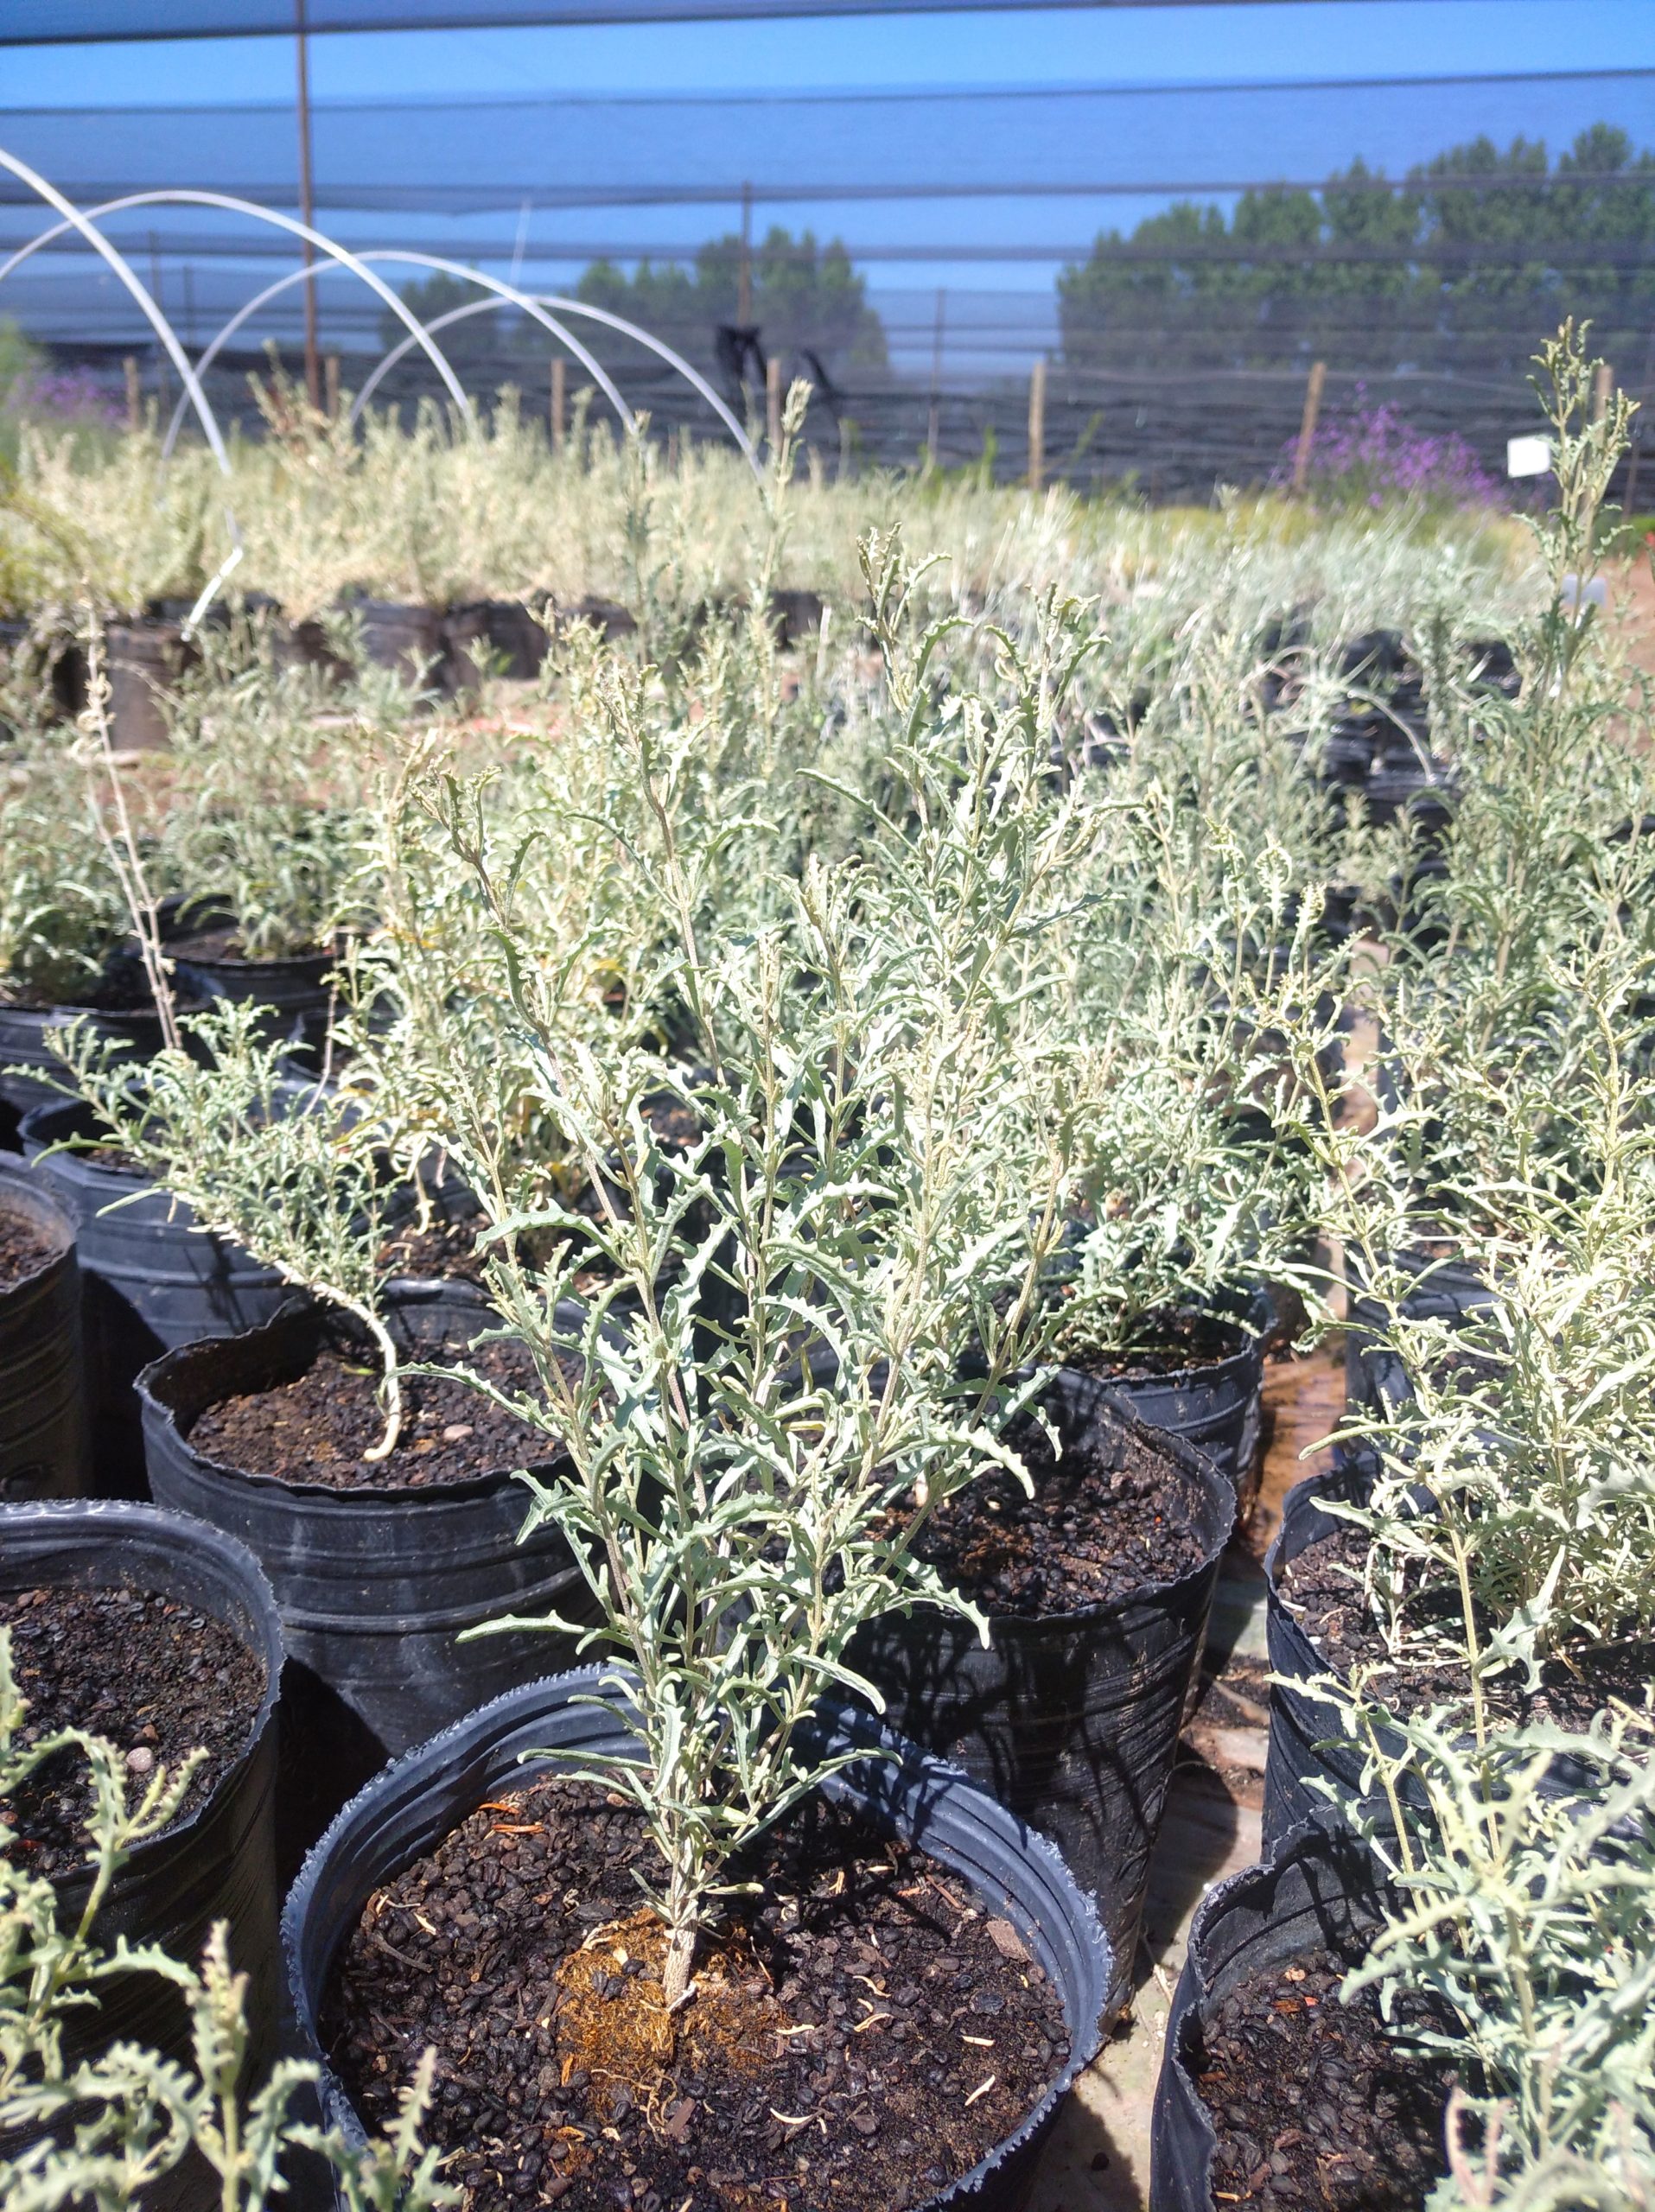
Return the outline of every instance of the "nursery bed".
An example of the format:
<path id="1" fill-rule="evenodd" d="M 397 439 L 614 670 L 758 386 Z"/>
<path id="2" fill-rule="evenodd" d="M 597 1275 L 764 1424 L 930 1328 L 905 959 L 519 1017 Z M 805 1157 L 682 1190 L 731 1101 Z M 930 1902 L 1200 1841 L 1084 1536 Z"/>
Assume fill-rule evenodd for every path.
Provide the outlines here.
<path id="1" fill-rule="evenodd" d="M 1265 1369 L 1267 1445 L 1262 1492 L 1250 1529 L 1232 1541 L 1223 1561 L 1197 1703 L 1187 1719 L 1151 1873 L 1133 2012 L 1079 2081 L 1044 2153 L 1028 2212 L 1146 2212 L 1149 2198 L 1150 2114 L 1168 2009 L 1194 1910 L 1208 1885 L 1257 1860 L 1269 1715 L 1263 1562 L 1287 1490 L 1312 1469 L 1299 1454 L 1334 1427 L 1344 1407 L 1343 1352 L 1337 1342 L 1307 1358 L 1271 1361 Z"/>

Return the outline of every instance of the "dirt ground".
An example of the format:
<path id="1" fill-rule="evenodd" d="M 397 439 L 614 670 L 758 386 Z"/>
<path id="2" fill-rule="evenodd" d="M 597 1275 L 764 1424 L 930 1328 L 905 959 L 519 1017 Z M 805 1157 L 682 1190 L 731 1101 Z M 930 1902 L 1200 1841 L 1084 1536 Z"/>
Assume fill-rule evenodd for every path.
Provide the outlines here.
<path id="1" fill-rule="evenodd" d="M 1029 2212 L 1146 2212 L 1149 2203 L 1150 2115 L 1169 2005 L 1194 1910 L 1208 1885 L 1257 1859 L 1269 1714 L 1262 1563 L 1288 1489 L 1312 1469 L 1316 1460 L 1301 1457 L 1334 1428 L 1344 1407 L 1343 1354 L 1336 1342 L 1307 1357 L 1276 1360 L 1266 1370 L 1267 1454 L 1262 1493 L 1251 1526 L 1232 1541 L 1222 1567 L 1204 1666 L 1202 1694 L 1184 1733 L 1151 1875 L 1133 2013 L 1080 2082 L 1044 2154 Z"/>

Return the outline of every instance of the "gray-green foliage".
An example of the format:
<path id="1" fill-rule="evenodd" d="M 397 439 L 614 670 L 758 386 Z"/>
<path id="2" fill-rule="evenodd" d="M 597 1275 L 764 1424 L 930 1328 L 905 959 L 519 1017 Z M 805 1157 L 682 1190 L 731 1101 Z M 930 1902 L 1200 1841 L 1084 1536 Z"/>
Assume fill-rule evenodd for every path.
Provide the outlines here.
<path id="1" fill-rule="evenodd" d="M 266 653 L 247 659 L 251 642 L 244 627 L 222 642 L 205 632 L 203 664 L 182 683 L 174 702 L 169 805 L 162 830 L 162 867 L 168 880 L 234 918 L 239 950 L 248 960 L 282 958 L 328 947 L 372 906 L 366 798 L 381 735 L 371 685 L 342 700 L 328 696 L 314 670 L 274 665 Z"/>
<path id="2" fill-rule="evenodd" d="M 560 1435 L 571 1459 L 567 1480 L 534 1483 L 532 1522 L 556 1522 L 582 1560 L 602 1620 L 585 1638 L 612 1656 L 638 1760 L 602 1772 L 637 1802 L 663 1862 L 652 1894 L 669 1929 L 668 1993 L 680 1996 L 731 1858 L 828 1770 L 805 1730 L 825 1691 L 859 1684 L 846 1656 L 859 1625 L 894 1605 L 963 1603 L 915 1555 L 914 1542 L 936 1506 L 984 1465 L 1015 1463 L 997 1439 L 1043 1327 L 1037 1282 L 1060 1230 L 1065 1046 L 1045 1011 L 1060 981 L 1057 926 L 1069 909 L 1078 813 L 1038 804 L 1050 737 L 1042 705 L 1085 641 L 1054 614 L 1031 662 L 1014 664 L 1009 703 L 956 693 L 934 704 L 925 676 L 940 636 L 906 637 L 904 570 L 892 546 L 869 550 L 869 588 L 892 668 L 894 809 L 866 811 L 863 860 L 770 883 L 773 919 L 737 937 L 700 931 L 698 887 L 742 821 L 692 819 L 691 784 L 640 720 L 618 718 L 656 836 L 628 856 L 644 880 L 662 976 L 692 1027 L 688 1055 L 672 1060 L 563 1025 L 557 971 L 477 842 L 475 797 L 450 784 L 437 802 L 495 919 L 495 950 L 530 1047 L 541 1101 L 599 1201 L 595 1217 L 554 1206 L 523 1211 L 496 1171 L 489 1087 L 458 1104 L 457 1154 L 496 1225 L 491 1282 L 509 1333 L 533 1351 L 545 1403 L 519 1408 Z M 530 1271 L 512 1241 L 525 1228 L 566 1240 L 551 1266 Z M 583 1307 L 565 1302 L 594 1247 L 608 1280 Z M 982 1371 L 962 1376 L 961 1354 L 977 1345 Z"/>
<path id="3" fill-rule="evenodd" d="M 1355 1814 L 1388 1869 L 1397 1900 L 1345 1993 L 1376 1985 L 1426 1993 L 1441 2002 L 1442 2026 L 1410 2029 L 1461 2062 L 1461 2108 L 1499 2133 L 1496 2171 L 1537 2191 L 1549 2167 L 1555 2179 L 1582 2162 L 1633 2198 L 1655 2170 L 1655 1735 L 1648 1713 L 1607 1713 L 1588 1734 L 1544 1726 L 1516 1730 L 1481 1750 L 1469 1738 L 1464 1709 L 1397 1715 L 1359 1698 L 1349 1717 L 1371 1751 L 1371 1770 L 1391 1811 L 1388 1822 Z M 1462 2202 L 1464 2178 L 1451 2178 L 1433 2204 Z M 1401 1744 L 1392 1755 L 1378 1747 L 1380 1722 Z"/>
<path id="4" fill-rule="evenodd" d="M 88 992 L 129 925 L 120 887 L 99 846 L 85 771 L 60 734 L 44 736 L 0 757 L 0 996 L 27 1004 L 73 1003 Z"/>
<path id="5" fill-rule="evenodd" d="M 232 1239 L 258 1261 L 358 1321 L 372 1341 L 383 1365 L 386 1432 L 365 1456 L 382 1459 L 394 1449 L 401 1425 L 401 1392 L 397 1346 L 379 1310 L 380 1258 L 394 1194 L 383 1173 L 382 1135 L 354 1100 L 325 1085 L 294 1077 L 279 1046 L 260 1039 L 258 1007 L 226 1001 L 192 1019 L 185 1033 L 198 1049 L 166 1048 L 134 1080 L 130 1064 L 82 1023 L 51 1039 L 79 1094 L 93 1106 L 103 1129 L 147 1176 L 191 1210 L 194 1229 Z"/>
<path id="6" fill-rule="evenodd" d="M 193 1756 L 173 1772 L 157 1767 L 132 1804 L 124 1759 L 114 1745 L 79 1728 L 57 1729 L 28 1743 L 19 1733 L 27 1707 L 14 1682 L 10 1632 L 0 1629 L 0 2196 L 10 2212 L 124 2212 L 176 2171 L 192 2150 L 214 2175 L 221 2212 L 263 2212 L 286 2195 L 280 2164 L 289 2149 L 302 2148 L 328 2157 L 350 2212 L 430 2212 L 457 2199 L 438 2179 L 435 2155 L 418 2142 L 434 2070 L 429 2052 L 402 2097 L 398 2125 L 389 2137 L 359 2145 L 295 2118 L 295 2097 L 318 2078 L 314 2065 L 283 2059 L 250 2090 L 245 1976 L 232 1972 L 223 1923 L 211 1933 L 198 1967 L 174 1959 L 155 1945 L 99 1945 L 96 1922 L 116 1875 L 132 1851 L 175 1820 L 199 1761 Z M 62 1922 L 54 1885 L 26 1871 L 7 1812 L 15 1792 L 44 1768 L 71 1758 L 85 1762 L 90 1789 L 87 1897 L 73 1922 Z M 98 2047 L 95 2025 L 100 1984 L 112 1975 L 154 1974 L 181 1994 L 190 2025 L 191 2062 L 184 2064 L 126 2040 Z"/>

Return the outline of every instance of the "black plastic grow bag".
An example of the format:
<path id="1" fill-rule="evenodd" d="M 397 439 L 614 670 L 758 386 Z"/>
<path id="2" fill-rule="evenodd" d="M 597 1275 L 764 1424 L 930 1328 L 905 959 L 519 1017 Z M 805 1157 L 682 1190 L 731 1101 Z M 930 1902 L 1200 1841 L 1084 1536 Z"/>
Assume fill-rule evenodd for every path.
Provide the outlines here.
<path id="1" fill-rule="evenodd" d="M 330 979 L 340 961 L 336 950 L 324 950 L 281 957 L 256 959 L 169 950 L 178 985 L 192 998 L 204 1001 L 226 1001 L 266 1009 L 258 1028 L 269 1043 L 285 1046 L 309 1068 L 318 1065 L 334 1012 L 334 993 Z M 189 942 L 187 925 L 181 942 Z"/>
<path id="2" fill-rule="evenodd" d="M 247 2016 L 253 2031 L 253 2062 L 271 2056 L 280 1988 L 273 1813 L 277 1753 L 274 1718 L 283 1664 L 283 1637 L 271 1591 L 254 1557 L 239 1541 L 184 1516 L 127 1502 L 82 1501 L 0 1507 L 0 1590 L 46 1586 L 130 1588 L 181 1600 L 235 1633 L 265 1667 L 266 1688 L 245 1747 L 203 1803 L 160 1835 L 137 1846 L 115 1878 L 96 1925 L 99 1942 L 156 1943 L 174 1957 L 194 1963 L 214 1922 L 228 1921 L 232 1963 L 249 1976 Z M 75 2049 L 90 2050 L 128 2037 L 181 2059 L 190 2056 L 184 2007 L 172 1986 L 148 1974 L 99 1982 L 97 2012 L 72 2017 L 69 2031 Z M 79 1872 L 55 1885 L 62 1913 L 72 1919 L 85 1907 L 91 1876 Z"/>
<path id="3" fill-rule="evenodd" d="M 1375 1302 L 1363 1294 L 1364 1274 L 1354 1253 L 1346 1260 L 1352 1294 L 1345 1343 L 1347 1408 L 1388 1420 L 1415 1395 L 1404 1364 L 1391 1348 L 1378 1338 L 1384 1319 Z M 1494 1297 L 1487 1283 L 1468 1263 L 1455 1258 L 1434 1259 L 1423 1251 L 1402 1253 L 1394 1262 L 1415 1278 L 1415 1286 L 1404 1295 L 1401 1310 L 1404 1320 L 1442 1320 L 1450 1330 L 1458 1330 L 1488 1312 Z"/>
<path id="4" fill-rule="evenodd" d="M 1372 1473 L 1364 1454 L 1339 1452 L 1333 1465 L 1292 1487 L 1284 1501 L 1280 1528 L 1266 1555 L 1266 1637 L 1271 1673 L 1270 1722 L 1262 1819 L 1262 1839 L 1266 1850 L 1298 1824 L 1333 1814 L 1335 1804 L 1362 1803 L 1371 1813 L 1382 1813 L 1378 1797 L 1363 1789 L 1365 1747 L 1346 1736 L 1338 1708 L 1301 1687 L 1333 1672 L 1283 1595 L 1282 1575 L 1288 1564 L 1311 1546 L 1334 1534 L 1341 1523 L 1321 1508 L 1323 1498 L 1354 1501 L 1365 1494 Z M 1382 1730 L 1379 1741 L 1388 1757 L 1400 1757 L 1404 1746 L 1392 1732 Z M 1406 1802 L 1418 1808 L 1424 1802 L 1415 1784 L 1405 1787 Z"/>
<path id="5" fill-rule="evenodd" d="M 186 1346 L 154 1363 L 139 1379 L 150 1482 L 156 1499 L 234 1534 L 260 1559 L 277 1595 L 290 1657 L 287 1718 L 294 1741 L 290 1800 L 284 1807 L 284 1838 L 309 1827 L 308 1843 L 353 1789 L 384 1762 L 506 1688 L 554 1670 L 572 1656 L 570 1639 L 553 1631 L 520 1630 L 460 1643 L 461 1632 L 507 1614 L 589 1617 L 590 1590 L 562 1536 L 549 1524 L 519 1542 L 530 1497 L 509 1470 L 427 1489 L 343 1490 L 243 1472 L 205 1459 L 188 1440 L 198 1414 L 229 1395 L 272 1387 L 302 1372 L 340 1322 L 318 1306 L 295 1300 L 273 1321 L 240 1336 Z M 404 1283 L 386 1297 L 385 1317 L 409 1357 L 442 1357 L 493 1324 L 491 1309 L 462 1286 Z M 557 1455 L 551 1452 L 536 1471 L 552 1471 Z"/>
<path id="6" fill-rule="evenodd" d="M 1181 1719 L 1204 1637 L 1221 1554 L 1235 1520 L 1235 1497 L 1228 1480 L 1180 1440 L 1149 1428 L 1106 1389 L 1073 1393 L 1068 1374 L 1060 1373 L 1042 1402 L 1068 1452 L 1117 1455 L 1129 1435 L 1160 1455 L 1200 1548 L 1200 1563 L 1171 1584 L 1150 1585 L 1123 1599 L 1046 1618 L 992 1616 L 987 1649 L 969 1622 L 929 1605 L 875 1622 L 858 1636 L 848 1657 L 885 1695 L 888 1720 L 897 1732 L 950 1759 L 1059 1847 L 1078 1883 L 1095 1898 L 1113 1952 L 1108 2010 L 1112 2018 L 1129 2000 L 1149 1861 L 1174 1764 Z"/>
<path id="7" fill-rule="evenodd" d="M 485 1800 L 557 1762 L 534 1756 L 550 1751 L 597 1756 L 635 1757 L 635 1742 L 612 1710 L 577 1700 L 599 1694 L 606 1670 L 590 1668 L 511 1691 L 388 1767 L 346 1808 L 308 1859 L 286 1903 L 282 1930 L 289 1993 L 302 2055 L 321 2064 L 322 2117 L 360 2142 L 364 2132 L 340 2082 L 322 2057 L 315 2024 L 333 1964 L 372 1891 L 413 1860 L 433 1849 Z M 964 1881 L 987 1911 L 1009 1921 L 1061 1998 L 1071 2048 L 1064 2069 L 1023 2123 L 980 2164 L 926 2203 L 980 2207 L 983 2212 L 1013 2212 L 1024 2202 L 1037 2155 L 1074 2080 L 1096 2054 L 1111 1967 L 1109 1943 L 1091 1906 L 1050 1847 L 958 1772 L 847 1707 L 835 1707 L 818 1729 L 825 1747 L 890 1748 L 894 1758 L 872 1756 L 840 1770 L 822 1786 L 829 1797 L 854 1805 L 889 1832 L 907 1835 Z"/>
<path id="8" fill-rule="evenodd" d="M 0 1003 L 0 1100 L 19 1117 L 63 1099 L 64 1064 L 51 1051 L 47 1039 L 80 1020 L 94 1033 L 137 1061 L 152 1057 L 163 1044 L 160 1019 L 152 1006 L 118 1008 L 65 1004 L 35 1008 Z M 39 1076 L 3 1071 L 39 1069 Z"/>
<path id="9" fill-rule="evenodd" d="M 1231 1991 L 1249 1978 L 1325 1948 L 1356 1965 L 1383 1916 L 1385 1892 L 1366 1847 L 1348 1829 L 1308 1822 L 1289 1831 L 1264 1861 L 1213 1886 L 1198 1906 L 1169 2014 L 1152 2117 L 1150 2203 L 1155 2212 L 1215 2212 L 1212 2168 L 1218 2141 L 1198 2087 L 1204 2023 Z"/>
<path id="10" fill-rule="evenodd" d="M 1243 1506 L 1250 1503 L 1257 1491 L 1260 1471 L 1264 1342 L 1273 1310 L 1261 1295 L 1247 1310 L 1255 1334 L 1237 1322 L 1218 1322 L 1213 1325 L 1234 1347 L 1223 1358 L 1165 1372 L 1142 1371 L 1106 1377 L 1075 1370 L 1065 1370 L 1073 1403 L 1083 1405 L 1092 1394 L 1112 1391 L 1124 1400 L 1145 1425 L 1177 1438 L 1210 1459 L 1230 1482 Z"/>
<path id="11" fill-rule="evenodd" d="M 1293 1487 L 1284 1501 L 1281 1527 L 1266 1555 L 1266 1637 L 1271 1673 L 1270 1724 L 1262 1816 L 1262 1839 L 1266 1848 L 1306 1819 L 1345 1816 L 1354 1805 L 1387 1832 L 1392 1825 L 1389 1800 L 1363 1786 L 1365 1748 L 1346 1733 L 1338 1707 L 1310 1694 L 1307 1685 L 1333 1674 L 1283 1596 L 1282 1574 L 1290 1561 L 1339 1529 L 1339 1518 L 1321 1508 L 1324 1498 L 1356 1502 L 1365 1496 L 1373 1475 L 1373 1455 L 1359 1451 L 1337 1451 L 1333 1465 Z M 1578 1763 L 1559 1756 L 1539 1781 L 1542 1795 L 1577 1793 L 1587 1780 Z M 1410 1814 L 1428 1815 L 1427 1799 L 1418 1783 L 1405 1774 L 1398 1783 L 1398 1796 Z M 1405 1747 L 1394 1730 L 1378 1729 L 1378 1745 L 1388 1761 L 1401 1759 Z"/>
<path id="12" fill-rule="evenodd" d="M 0 1289 L 0 1501 L 72 1495 L 82 1487 L 86 1471 L 86 1433 L 80 1276 L 74 1217 L 56 1196 L 22 1164 L 0 1160 L 0 1214 L 14 1216 L 49 1236 L 55 1249 L 34 1272 Z"/>
<path id="13" fill-rule="evenodd" d="M 192 1212 L 141 1173 L 91 1155 L 60 1152 L 41 1158 L 46 1148 L 72 1137 L 96 1139 L 101 1126 L 93 1109 L 81 1101 L 66 1101 L 28 1115 L 22 1135 L 35 1173 L 65 1203 L 77 1221 L 83 1300 L 86 1395 L 92 1435 L 91 1458 L 99 1490 L 142 1495 L 144 1462 L 135 1379 L 144 1365 L 173 1345 L 244 1331 L 269 1319 L 292 1296 L 292 1285 L 232 1242 L 196 1230 Z"/>

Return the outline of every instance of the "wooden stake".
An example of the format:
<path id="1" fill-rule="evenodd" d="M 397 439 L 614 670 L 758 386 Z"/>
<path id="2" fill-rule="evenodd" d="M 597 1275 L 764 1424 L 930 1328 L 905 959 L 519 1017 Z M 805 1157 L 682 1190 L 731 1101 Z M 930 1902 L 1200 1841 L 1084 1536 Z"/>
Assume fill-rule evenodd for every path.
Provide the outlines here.
<path id="1" fill-rule="evenodd" d="M 127 422 L 129 431 L 136 433 L 141 426 L 141 391 L 139 365 L 137 355 L 129 354 L 124 358 L 123 365 L 124 381 Z"/>
<path id="2" fill-rule="evenodd" d="M 1313 363 L 1308 376 L 1293 472 L 1292 486 L 1294 497 L 1302 497 L 1307 487 L 1310 463 L 1325 383 L 1326 364 L 1319 360 Z"/>
<path id="3" fill-rule="evenodd" d="M 1044 480 L 1044 450 L 1047 361 L 1042 356 L 1032 366 L 1029 387 L 1028 428 L 1028 486 L 1030 492 L 1037 494 L 1042 491 Z"/>
<path id="4" fill-rule="evenodd" d="M 340 410 L 341 363 L 339 354 L 330 353 L 325 357 L 324 365 L 325 378 L 325 409 L 329 420 L 337 419 Z"/>
<path id="5" fill-rule="evenodd" d="M 1601 422 L 1606 415 L 1614 385 L 1614 373 L 1609 363 L 1599 362 L 1596 367 L 1594 381 L 1592 404 L 1592 420 L 1595 423 Z"/>
<path id="6" fill-rule="evenodd" d="M 551 443 L 554 454 L 561 454 L 564 448 L 566 431 L 566 362 L 563 356 L 557 356 L 551 361 L 550 411 Z"/>
<path id="7" fill-rule="evenodd" d="M 768 441 L 773 457 L 780 453 L 781 443 L 782 395 L 780 356 L 777 353 L 771 353 L 766 366 L 767 416 Z"/>
<path id="8" fill-rule="evenodd" d="M 1621 504 L 1623 514 L 1628 518 L 1635 514 L 1641 442 L 1641 416 L 1633 419 L 1630 433 L 1626 483 Z"/>

